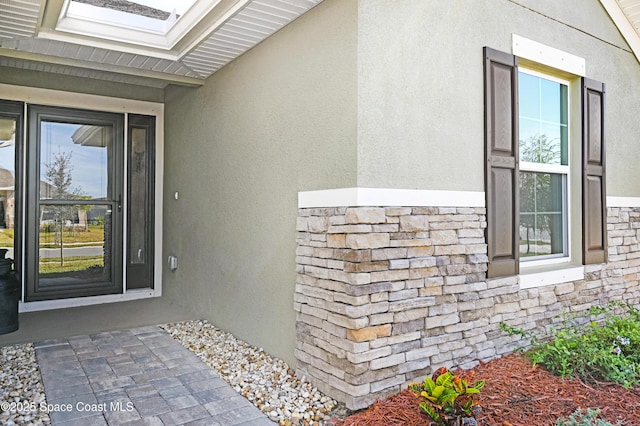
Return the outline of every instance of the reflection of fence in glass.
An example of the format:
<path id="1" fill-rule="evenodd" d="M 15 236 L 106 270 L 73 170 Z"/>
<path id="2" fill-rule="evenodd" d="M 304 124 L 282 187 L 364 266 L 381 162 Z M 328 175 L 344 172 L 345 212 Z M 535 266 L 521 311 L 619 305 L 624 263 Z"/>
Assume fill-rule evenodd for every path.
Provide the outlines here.
<path id="1" fill-rule="evenodd" d="M 552 237 L 552 232 L 550 232 L 549 228 L 537 227 L 535 225 L 531 227 L 520 226 L 520 254 L 522 257 L 548 255 L 557 253 L 553 250 Z M 544 222 L 553 222 L 550 220 L 552 215 L 545 215 L 548 217 L 542 218 L 527 218 L 520 222 L 528 221 L 536 223 L 536 220 Z M 561 211 L 552 216 L 561 216 Z M 534 216 L 535 212 L 528 215 Z"/>
<path id="2" fill-rule="evenodd" d="M 564 253 L 564 182 L 565 178 L 563 174 L 526 171 L 520 171 L 519 179 L 520 203 L 520 257 L 540 256 L 560 253 Z M 557 164 L 562 156 L 558 141 L 553 140 L 544 135 L 537 135 L 520 141 L 521 152 L 520 159 L 525 162 L 539 164 Z"/>
<path id="3" fill-rule="evenodd" d="M 563 175 L 547 173 L 527 172 L 520 172 L 521 189 L 520 218 L 520 253 L 522 257 L 563 253 L 564 249 L 563 179 Z"/>
<path id="4" fill-rule="evenodd" d="M 104 248 L 105 244 L 105 219 L 107 215 L 107 207 L 103 205 L 62 205 L 42 204 L 40 212 L 39 241 L 39 272 L 41 277 L 67 277 L 76 278 L 86 281 L 95 281 L 104 280 L 109 270 Z"/>

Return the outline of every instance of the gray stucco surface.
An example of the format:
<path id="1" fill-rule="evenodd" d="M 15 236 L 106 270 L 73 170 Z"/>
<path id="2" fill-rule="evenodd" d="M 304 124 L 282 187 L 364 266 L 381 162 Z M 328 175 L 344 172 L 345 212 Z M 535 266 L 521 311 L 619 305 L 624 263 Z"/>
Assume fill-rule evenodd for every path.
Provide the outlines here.
<path id="1" fill-rule="evenodd" d="M 358 27 L 358 185 L 364 187 L 484 191 L 483 45 L 510 53 L 513 33 L 584 58 L 588 77 L 605 82 L 607 86 L 607 162 L 617 166 L 608 168 L 607 195 L 638 196 L 640 170 L 632 165 L 638 160 L 628 153 L 635 151 L 640 122 L 628 119 L 635 97 L 628 94 L 640 92 L 640 69 L 636 59 L 598 0 L 543 1 L 488 0 L 482 1 L 455 0 L 435 3 L 418 0 L 409 0 L 399 3 L 380 0 L 359 1 Z"/>
<path id="2" fill-rule="evenodd" d="M 633 54 L 597 0 L 564 2 L 503 0 L 430 2 L 419 0 L 392 2 L 381 0 L 328 0 L 221 70 L 198 89 L 171 87 L 166 90 L 164 253 L 178 255 L 181 265 L 176 272 L 164 271 L 164 295 L 189 307 L 220 327 L 291 362 L 295 335 L 292 296 L 295 280 L 295 220 L 297 191 L 351 187 L 484 191 L 483 45 L 511 53 L 513 33 L 586 59 L 587 76 L 607 83 L 607 126 L 608 196 L 638 196 L 640 181 L 636 137 L 640 132 L 640 121 L 631 119 L 635 98 L 628 94 L 640 92 L 640 68 Z M 572 136 L 579 142 L 579 131 Z M 571 98 L 579 104 L 577 93 Z"/>
<path id="3" fill-rule="evenodd" d="M 164 253 L 179 256 L 179 269 L 173 273 L 165 269 L 163 291 L 167 297 L 186 305 L 221 328 L 292 363 L 295 340 L 295 317 L 292 305 L 295 280 L 295 234 L 298 191 L 352 186 L 356 185 L 356 35 L 355 2 L 329 2 L 323 3 L 213 76 L 200 89 L 170 88 L 166 94 Z"/>

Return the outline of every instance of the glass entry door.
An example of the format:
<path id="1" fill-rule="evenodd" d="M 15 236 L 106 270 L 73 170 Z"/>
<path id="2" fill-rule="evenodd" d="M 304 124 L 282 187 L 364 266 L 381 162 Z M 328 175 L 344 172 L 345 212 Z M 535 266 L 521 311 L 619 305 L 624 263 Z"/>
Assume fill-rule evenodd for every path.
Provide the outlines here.
<path id="1" fill-rule="evenodd" d="M 30 105 L 28 112 L 29 118 L 29 144 L 27 160 L 27 192 L 29 208 L 27 212 L 27 237 L 26 300 L 31 301 L 121 293 L 123 284 L 122 262 L 123 124 L 123 115 Z"/>

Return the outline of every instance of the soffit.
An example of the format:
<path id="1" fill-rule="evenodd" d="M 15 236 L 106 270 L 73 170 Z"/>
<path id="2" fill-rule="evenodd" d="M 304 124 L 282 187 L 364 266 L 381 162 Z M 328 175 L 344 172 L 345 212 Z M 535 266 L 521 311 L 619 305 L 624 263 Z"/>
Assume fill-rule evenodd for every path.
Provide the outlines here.
<path id="1" fill-rule="evenodd" d="M 637 32 L 640 32 L 640 0 L 617 0 L 617 2 L 629 21 Z"/>
<path id="2" fill-rule="evenodd" d="M 115 47 L 92 40 L 67 40 L 63 37 L 53 37 L 47 32 L 46 7 L 60 10 L 63 0 L 3 0 L 0 4 L 0 66 L 66 74 L 81 77 L 155 87 L 163 87 L 169 84 L 200 85 L 212 74 L 321 2 L 323 0 L 222 0 L 203 0 L 213 5 L 224 4 L 227 9 L 214 20 L 194 25 L 201 35 L 187 45 L 178 45 L 182 50 L 177 54 L 147 54 L 141 49 L 124 44 Z"/>
<path id="3" fill-rule="evenodd" d="M 640 0 L 599 0 L 631 48 L 638 61 L 640 62 Z"/>

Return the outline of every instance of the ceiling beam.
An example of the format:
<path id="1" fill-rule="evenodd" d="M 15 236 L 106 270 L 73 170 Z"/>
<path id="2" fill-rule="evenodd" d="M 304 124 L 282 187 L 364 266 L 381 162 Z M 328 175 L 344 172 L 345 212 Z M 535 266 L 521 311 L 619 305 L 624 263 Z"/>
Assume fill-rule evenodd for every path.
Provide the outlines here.
<path id="1" fill-rule="evenodd" d="M 154 71 L 108 64 L 85 61 L 76 59 L 72 59 L 16 50 L 12 49 L 0 48 L 0 56 L 23 60 L 76 68 L 81 68 L 93 70 L 133 76 L 141 78 L 146 78 L 158 81 L 162 81 L 168 84 L 174 84 L 195 87 L 203 85 L 205 80 L 203 79 Z"/>
<path id="2" fill-rule="evenodd" d="M 57 23 L 58 17 L 59 17 L 64 4 L 64 0 L 44 0 L 44 6 L 40 8 L 40 14 L 38 18 L 37 26 L 36 31 L 36 35 L 42 29 L 54 29 Z"/>

